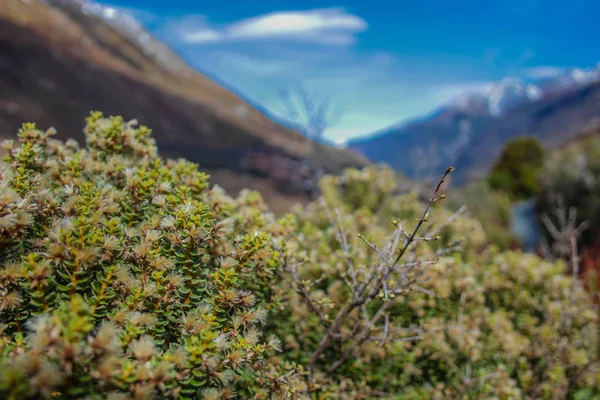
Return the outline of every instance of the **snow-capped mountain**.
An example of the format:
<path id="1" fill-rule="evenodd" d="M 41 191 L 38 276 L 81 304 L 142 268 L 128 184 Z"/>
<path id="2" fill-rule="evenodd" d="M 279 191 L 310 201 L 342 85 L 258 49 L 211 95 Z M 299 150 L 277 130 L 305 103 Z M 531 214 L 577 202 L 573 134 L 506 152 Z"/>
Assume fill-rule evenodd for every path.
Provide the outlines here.
<path id="1" fill-rule="evenodd" d="M 538 83 L 538 86 L 546 93 L 550 93 L 575 87 L 583 85 L 600 80 L 600 62 L 595 67 L 585 68 L 569 68 L 564 70 L 559 74 L 554 77 L 545 80 Z"/>
<path id="2" fill-rule="evenodd" d="M 508 77 L 497 83 L 487 85 L 478 90 L 462 94 L 451 104 L 461 110 L 468 112 L 476 110 L 478 112 L 484 110 L 494 116 L 499 116 L 508 109 L 515 107 L 527 101 L 534 101 L 540 98 L 541 94 L 540 88 L 534 84 L 525 82 L 518 78 Z"/>
<path id="3" fill-rule="evenodd" d="M 514 108 L 527 103 L 532 102 L 561 91 L 571 89 L 600 80 L 600 62 L 597 66 L 589 68 L 568 68 L 549 78 L 527 81 L 514 77 L 507 77 L 498 82 L 487 85 L 475 90 L 464 93 L 450 103 L 449 106 L 471 114 L 488 113 L 493 116 L 497 117 Z"/>
<path id="4" fill-rule="evenodd" d="M 571 68 L 552 72 L 552 76 L 535 80 L 527 80 L 511 77 L 465 93 L 428 115 L 404 124 L 397 124 L 377 133 L 350 141 L 348 145 L 373 161 L 386 163 L 407 175 L 416 176 L 428 174 L 435 176 L 443 166 L 453 165 L 458 169 L 453 178 L 457 184 L 483 177 L 506 142 L 520 135 L 531 135 L 540 139 L 547 149 L 558 147 L 597 126 L 600 119 L 600 64 L 590 68 Z"/>

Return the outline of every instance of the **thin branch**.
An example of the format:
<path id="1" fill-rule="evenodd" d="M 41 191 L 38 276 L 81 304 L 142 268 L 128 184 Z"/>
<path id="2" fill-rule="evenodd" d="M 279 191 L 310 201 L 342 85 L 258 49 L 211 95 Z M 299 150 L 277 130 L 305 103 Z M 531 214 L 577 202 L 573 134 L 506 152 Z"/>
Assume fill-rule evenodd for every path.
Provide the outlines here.
<path id="1" fill-rule="evenodd" d="M 384 313 L 391 303 L 392 302 L 384 302 L 376 313 L 366 326 L 362 330 L 350 345 L 346 349 L 342 354 L 342 356 L 337 360 L 328 368 L 327 372 L 332 373 L 347 360 L 352 353 L 353 350 L 367 338 L 369 337 L 369 334 L 372 328 L 384 314 Z"/>
<path id="2" fill-rule="evenodd" d="M 429 211 L 436 200 L 435 199 L 438 193 L 446 178 L 454 169 L 453 167 L 448 167 L 445 172 L 440 179 L 436 188 L 434 192 L 434 196 L 430 199 L 421 218 L 419 220 L 417 225 L 413 231 L 411 235 L 406 241 L 402 249 L 401 249 L 394 262 L 394 264 L 397 264 L 404 254 L 414 239 L 417 233 L 427 218 Z"/>
<path id="3" fill-rule="evenodd" d="M 358 291 L 360 297 L 354 300 L 351 304 L 342 308 L 339 313 L 310 359 L 309 365 L 314 366 L 318 358 L 328 346 L 332 336 L 337 333 L 342 320 L 346 318 L 354 307 L 360 306 L 369 300 L 373 299 L 383 288 L 385 297 L 387 294 L 387 280 L 390 274 L 395 270 L 397 265 L 417 236 L 418 231 L 426 220 L 433 203 L 440 199 L 438 196 L 439 191 L 449 173 L 453 171 L 454 167 L 448 167 L 440 179 L 438 184 L 423 213 L 412 233 L 406 240 L 392 264 L 384 255 L 384 254 L 376 250 L 382 259 L 386 261 L 387 267 L 384 272 L 378 267 L 377 278 L 371 290 L 367 290 L 373 277 L 365 283 L 363 283 Z M 391 302 L 385 301 L 373 317 L 343 353 L 341 357 L 328 368 L 329 373 L 334 371 L 348 359 L 354 348 L 367 339 L 372 328 L 383 314 Z M 402 283 L 398 283 L 394 291 L 401 288 Z M 411 284 L 412 279 L 407 281 L 407 285 Z M 371 247 L 376 249 L 376 245 Z"/>
<path id="4" fill-rule="evenodd" d="M 372 243 L 361 234 L 359 234 L 359 238 L 370 248 L 378 254 L 381 260 L 383 260 L 389 267 L 393 267 L 390 261 L 385 254 L 384 254 Z"/>
<path id="5" fill-rule="evenodd" d="M 340 235 L 342 242 L 341 241 L 346 257 L 347 263 L 349 267 L 350 273 L 354 286 L 354 288 L 358 286 L 356 271 L 353 264 L 349 246 L 341 217 L 339 211 L 336 206 L 335 211 L 338 223 Z"/>
<path id="6" fill-rule="evenodd" d="M 426 235 L 432 237 L 439 233 L 443 228 L 449 225 L 457 218 L 461 215 L 467 210 L 467 206 L 463 205 L 455 212 L 445 221 L 440 225 Z"/>
<path id="7" fill-rule="evenodd" d="M 403 228 L 401 224 L 397 221 L 395 220 L 391 220 L 392 224 L 401 232 L 406 239 L 408 239 L 410 236 Z"/>
<path id="8" fill-rule="evenodd" d="M 577 238 L 573 235 L 571 235 L 570 240 L 571 253 L 572 275 L 572 283 L 570 297 L 570 310 L 574 310 L 575 300 L 575 292 L 578 287 L 580 262 L 577 249 Z M 567 329 L 569 329 L 572 323 L 573 312 L 572 311 L 568 313 L 566 324 L 567 324 Z"/>
<path id="9" fill-rule="evenodd" d="M 385 316 L 384 338 L 380 341 L 380 346 L 383 346 L 387 340 L 389 335 L 389 313 L 386 313 Z"/>
<path id="10" fill-rule="evenodd" d="M 314 302 L 307 290 L 305 286 L 299 279 L 297 275 L 297 269 L 295 264 L 289 268 L 296 287 L 297 287 L 298 291 L 305 300 L 305 301 L 311 310 L 312 311 L 317 314 L 322 324 L 327 325 L 327 320 L 323 311 Z"/>

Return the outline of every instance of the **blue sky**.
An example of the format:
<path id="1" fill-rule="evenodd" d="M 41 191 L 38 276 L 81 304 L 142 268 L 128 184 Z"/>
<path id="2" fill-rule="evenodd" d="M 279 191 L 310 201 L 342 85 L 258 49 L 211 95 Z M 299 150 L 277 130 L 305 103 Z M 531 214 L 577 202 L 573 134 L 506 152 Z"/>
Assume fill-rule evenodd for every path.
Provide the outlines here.
<path id="1" fill-rule="evenodd" d="M 194 66 L 276 113 L 280 112 L 279 91 L 299 83 L 316 96 L 329 97 L 341 116 L 336 124 L 327 130 L 326 137 L 337 142 L 370 133 L 395 123 L 427 113 L 461 93 L 508 76 L 517 76 L 525 79 L 549 76 L 566 67 L 590 67 L 600 61 L 600 33 L 597 18 L 600 13 L 600 2 L 596 0 L 452 0 L 301 0 L 248 0 L 211 1 L 205 0 L 111 0 L 100 2 L 130 12 L 160 39 L 177 49 Z"/>

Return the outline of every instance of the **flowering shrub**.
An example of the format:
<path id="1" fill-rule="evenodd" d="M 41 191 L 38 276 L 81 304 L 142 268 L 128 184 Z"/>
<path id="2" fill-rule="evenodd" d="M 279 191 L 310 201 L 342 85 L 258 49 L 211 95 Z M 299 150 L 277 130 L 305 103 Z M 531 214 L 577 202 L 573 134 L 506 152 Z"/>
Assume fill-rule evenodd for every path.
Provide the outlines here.
<path id="1" fill-rule="evenodd" d="M 579 283 L 562 274 L 563 265 L 516 252 L 502 252 L 489 245 L 481 224 L 461 212 L 453 213 L 444 206 L 443 177 L 428 199 L 398 190 L 395 175 L 387 168 L 371 167 L 321 179 L 321 198 L 277 220 L 268 210 L 257 192 L 244 191 L 235 199 L 208 185 L 207 177 L 190 162 L 161 160 L 148 129 L 94 112 L 86 125 L 87 145 L 81 149 L 74 141 L 60 142 L 29 124 L 19 132 L 19 144 L 4 142 L 8 153 L 0 172 L 0 397 L 13 399 L 62 398 L 325 399 L 570 398 L 585 399 L 600 398 L 598 364 L 595 358 L 598 329 L 597 315 Z"/>
<path id="2" fill-rule="evenodd" d="M 268 225 L 275 222 L 270 215 L 263 213 L 259 194 L 245 193 L 236 201 L 224 195 L 219 188 L 208 189 L 207 176 L 197 170 L 197 166 L 186 161 L 166 162 L 159 158 L 149 130 L 117 118 L 105 119 L 97 112 L 87 120 L 87 148 L 79 148 L 75 142 L 62 143 L 51 139 L 52 131 L 42 132 L 29 123 L 19 131 L 19 146 L 6 142 L 7 156 L 0 173 L 0 232 L 2 268 L 0 272 L 0 371 L 0 393 L 15 399 L 60 396 L 71 398 L 82 396 L 120 398 L 124 392 L 134 398 L 236 398 L 230 382 L 235 373 L 280 348 L 279 341 L 262 330 L 267 314 L 268 286 L 280 259 L 270 243 Z"/>

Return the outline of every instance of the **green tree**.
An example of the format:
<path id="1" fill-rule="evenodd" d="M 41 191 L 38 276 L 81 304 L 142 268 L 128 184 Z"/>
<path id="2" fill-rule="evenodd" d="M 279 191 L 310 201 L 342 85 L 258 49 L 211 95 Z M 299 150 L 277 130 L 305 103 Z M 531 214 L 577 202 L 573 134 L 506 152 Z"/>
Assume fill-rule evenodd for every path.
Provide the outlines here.
<path id="1" fill-rule="evenodd" d="M 545 155 L 544 150 L 538 139 L 526 136 L 512 140 L 506 144 L 498 159 L 493 166 L 488 180 L 490 185 L 493 189 L 504 191 L 516 200 L 526 199 L 536 194 L 538 188 L 537 179 L 538 173 L 543 164 Z"/>

